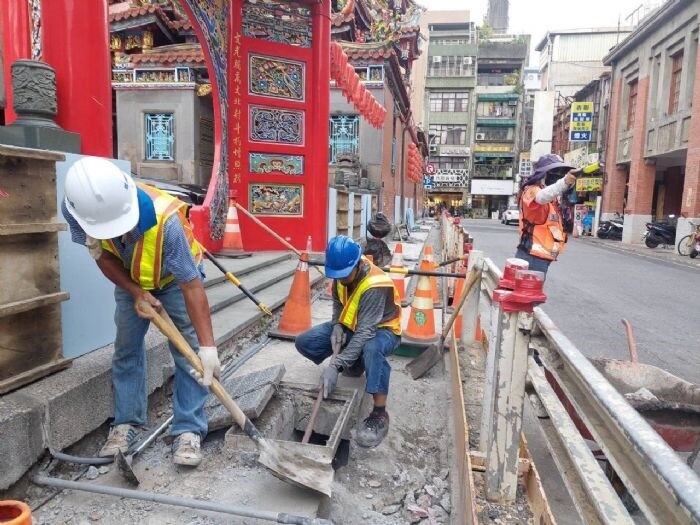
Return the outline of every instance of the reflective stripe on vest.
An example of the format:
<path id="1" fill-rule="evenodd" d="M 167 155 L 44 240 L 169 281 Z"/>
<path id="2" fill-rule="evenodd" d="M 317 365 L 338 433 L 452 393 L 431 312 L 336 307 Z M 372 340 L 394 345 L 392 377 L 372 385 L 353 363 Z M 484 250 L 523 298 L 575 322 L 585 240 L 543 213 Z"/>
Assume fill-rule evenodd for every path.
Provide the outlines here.
<path id="1" fill-rule="evenodd" d="M 393 297 L 397 314 L 393 318 L 378 324 L 377 328 L 387 328 L 397 335 L 401 335 L 401 302 L 399 294 L 392 280 L 379 268 L 371 263 L 365 257 L 361 257 L 363 261 L 370 265 L 370 270 L 357 286 L 348 299 L 348 289 L 340 281 L 336 279 L 338 296 L 343 308 L 338 321 L 352 331 L 355 331 L 357 323 L 357 315 L 361 298 L 365 291 L 371 288 L 391 287 L 393 291 Z"/>
<path id="2" fill-rule="evenodd" d="M 557 205 L 553 202 L 548 203 L 547 218 L 545 222 L 541 224 L 534 224 L 532 234 L 532 245 L 529 251 L 530 254 L 541 259 L 552 260 L 556 260 L 559 254 L 564 251 L 566 239 L 561 219 L 561 214 Z M 524 213 L 522 213 L 520 224 L 520 235 L 522 235 L 523 227 Z"/>
<path id="3" fill-rule="evenodd" d="M 169 217 L 177 213 L 181 223 L 196 265 L 199 265 L 203 257 L 203 252 L 199 244 L 194 237 L 191 226 L 185 215 L 185 203 L 158 189 L 138 182 L 137 186 L 141 189 L 153 200 L 157 222 L 155 226 L 144 232 L 141 238 L 135 244 L 131 260 L 130 269 L 131 278 L 144 290 L 151 290 L 161 288 L 175 280 L 172 274 L 161 277 L 164 234 L 164 226 Z M 111 239 L 102 242 L 102 247 L 124 262 Z"/>

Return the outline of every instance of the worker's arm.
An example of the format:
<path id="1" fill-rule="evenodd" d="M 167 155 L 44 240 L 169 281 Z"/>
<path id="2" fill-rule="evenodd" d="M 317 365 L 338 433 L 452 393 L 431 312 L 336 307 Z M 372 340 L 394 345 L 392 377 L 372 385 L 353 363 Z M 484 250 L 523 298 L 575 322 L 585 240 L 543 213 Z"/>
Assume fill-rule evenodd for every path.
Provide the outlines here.
<path id="1" fill-rule="evenodd" d="M 576 176 L 570 171 L 566 176 L 560 179 L 555 183 L 545 187 L 539 190 L 536 195 L 535 198 L 536 203 L 542 205 L 553 201 L 560 195 L 572 187 L 576 180 Z"/>
<path id="2" fill-rule="evenodd" d="M 336 364 L 344 369 L 353 365 L 357 360 L 362 352 L 364 346 L 376 333 L 377 325 L 381 322 L 384 312 L 386 300 L 385 290 L 381 288 L 372 288 L 364 292 L 360 300 L 358 311 L 357 325 L 352 337 L 345 348 L 336 358 Z"/>
<path id="3" fill-rule="evenodd" d="M 133 281 L 129 273 L 118 258 L 112 254 L 106 251 L 102 251 L 102 253 L 96 261 L 97 265 L 103 274 L 112 282 L 117 286 L 123 289 L 133 297 L 135 308 L 141 300 L 148 302 L 158 311 L 161 307 L 161 303 L 151 294 L 147 291 L 142 289 L 138 284 Z M 138 308 L 136 308 L 137 315 L 142 316 Z"/>

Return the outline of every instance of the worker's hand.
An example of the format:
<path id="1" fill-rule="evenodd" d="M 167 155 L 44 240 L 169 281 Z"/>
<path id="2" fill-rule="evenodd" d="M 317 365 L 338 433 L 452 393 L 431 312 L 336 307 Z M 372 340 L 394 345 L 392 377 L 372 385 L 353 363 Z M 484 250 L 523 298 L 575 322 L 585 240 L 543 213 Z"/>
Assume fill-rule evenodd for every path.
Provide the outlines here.
<path id="1" fill-rule="evenodd" d="M 91 237 L 86 235 L 86 240 L 85 244 L 88 249 L 90 255 L 94 260 L 98 260 L 102 254 L 102 241 Z"/>
<path id="2" fill-rule="evenodd" d="M 571 170 L 565 175 L 564 180 L 568 187 L 572 187 L 576 182 L 576 175 L 575 170 Z"/>
<path id="3" fill-rule="evenodd" d="M 199 384 L 206 387 L 210 386 L 214 377 L 218 378 L 219 380 L 221 367 L 217 347 L 204 346 L 200 347 L 198 355 L 202 364 L 203 374 L 198 373 L 196 370 L 192 370 L 191 374 Z"/>
<path id="4" fill-rule="evenodd" d="M 346 339 L 346 335 L 342 325 L 339 323 L 333 326 L 332 332 L 330 337 L 332 350 L 334 354 L 338 354 L 342 348 L 343 344 L 344 344 Z"/>
<path id="5" fill-rule="evenodd" d="M 145 313 L 138 307 L 141 302 L 146 302 L 151 305 L 156 312 L 160 312 L 162 306 L 161 302 L 157 299 L 149 292 L 145 290 L 140 289 L 138 293 L 133 297 L 134 301 L 134 308 L 138 316 L 145 319 L 150 319 L 149 315 Z"/>
<path id="6" fill-rule="evenodd" d="M 331 395 L 335 388 L 337 383 L 339 371 L 335 366 L 331 364 L 325 367 L 321 375 L 320 381 L 320 385 L 323 389 L 323 395 L 324 399 Z"/>

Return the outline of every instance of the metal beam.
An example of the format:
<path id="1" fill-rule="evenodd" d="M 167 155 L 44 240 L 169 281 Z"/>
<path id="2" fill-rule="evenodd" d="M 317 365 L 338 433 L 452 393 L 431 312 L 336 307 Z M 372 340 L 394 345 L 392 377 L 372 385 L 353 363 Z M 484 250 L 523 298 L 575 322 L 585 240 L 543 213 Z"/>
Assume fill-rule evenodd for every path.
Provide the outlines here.
<path id="1" fill-rule="evenodd" d="M 550 345 L 550 350 L 540 354 L 545 363 L 572 403 L 630 493 L 649 521 L 661 525 L 700 523 L 700 479 L 680 458 L 644 419 L 564 335 L 541 309 L 535 308 L 536 319 Z"/>

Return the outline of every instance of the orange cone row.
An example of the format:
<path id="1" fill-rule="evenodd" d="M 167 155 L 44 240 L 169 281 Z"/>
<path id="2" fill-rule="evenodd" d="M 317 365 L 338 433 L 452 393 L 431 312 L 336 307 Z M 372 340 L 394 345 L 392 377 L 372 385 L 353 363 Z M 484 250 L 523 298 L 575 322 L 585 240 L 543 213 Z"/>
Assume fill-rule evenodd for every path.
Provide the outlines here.
<path id="1" fill-rule="evenodd" d="M 431 286 L 429 277 L 419 275 L 414 296 L 411 306 L 411 311 L 406 329 L 403 331 L 402 340 L 410 344 L 429 345 L 437 342 L 441 337 L 436 333 Z"/>

